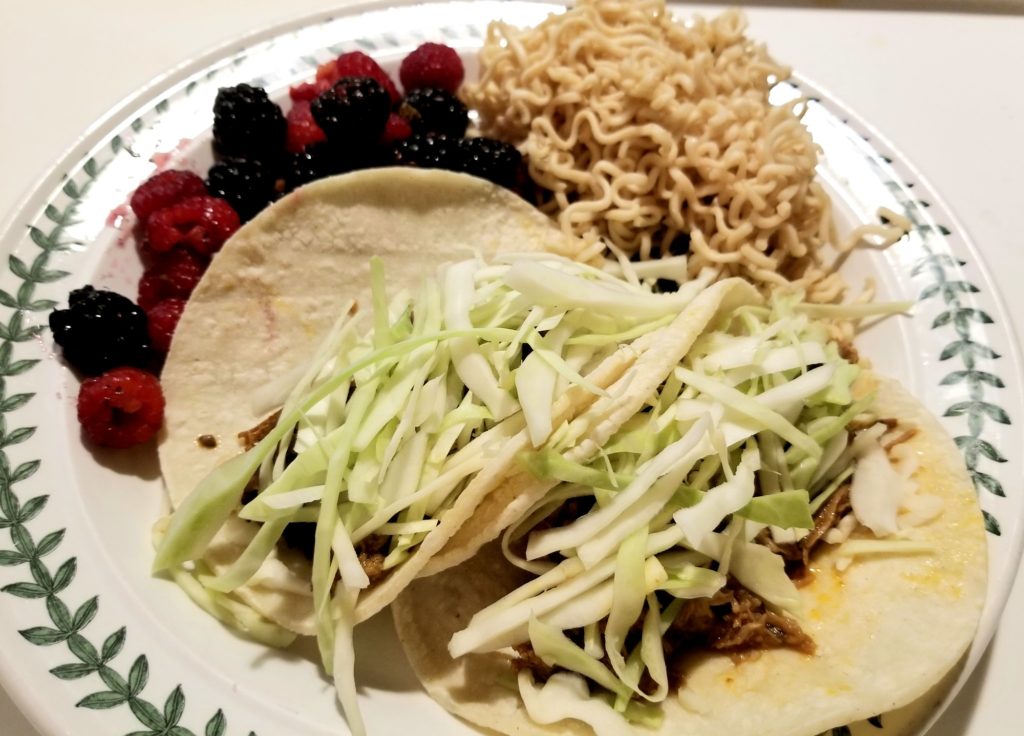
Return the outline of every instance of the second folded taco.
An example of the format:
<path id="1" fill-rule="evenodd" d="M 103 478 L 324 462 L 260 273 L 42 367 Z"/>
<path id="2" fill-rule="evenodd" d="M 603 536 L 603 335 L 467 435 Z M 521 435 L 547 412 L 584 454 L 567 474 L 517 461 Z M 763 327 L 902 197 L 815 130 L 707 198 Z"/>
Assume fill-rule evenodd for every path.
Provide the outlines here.
<path id="1" fill-rule="evenodd" d="M 934 686 L 954 667 L 972 640 L 985 597 L 986 546 L 978 502 L 954 444 L 937 423 L 902 387 L 866 371 L 789 297 L 779 295 L 769 307 L 742 307 L 704 329 L 682 360 L 602 446 L 578 453 L 576 462 L 545 448 L 521 459 L 548 486 L 500 537 L 458 566 L 414 582 L 392 606 L 399 635 L 427 691 L 448 710 L 472 722 L 506 734 L 592 733 L 602 736 L 636 733 L 756 736 L 810 736 L 908 704 Z"/>

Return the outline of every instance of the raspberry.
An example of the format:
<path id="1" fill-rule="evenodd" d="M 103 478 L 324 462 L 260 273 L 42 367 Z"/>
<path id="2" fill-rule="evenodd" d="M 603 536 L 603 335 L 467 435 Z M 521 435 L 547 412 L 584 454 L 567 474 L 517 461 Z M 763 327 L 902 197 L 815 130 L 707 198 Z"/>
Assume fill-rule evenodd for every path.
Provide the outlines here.
<path id="1" fill-rule="evenodd" d="M 379 83 L 388 94 L 392 105 L 396 104 L 401 97 L 392 79 L 374 59 L 360 51 L 352 51 L 341 54 L 335 62 L 338 76 L 336 81 L 344 77 L 363 77 L 373 79 Z"/>
<path id="2" fill-rule="evenodd" d="M 317 69 L 315 78 L 317 87 L 322 87 L 321 93 L 329 89 L 340 80 L 342 76 L 338 70 L 337 59 L 320 64 Z"/>
<path id="3" fill-rule="evenodd" d="M 164 299 L 187 299 L 200 280 L 208 265 L 208 260 L 182 247 L 176 247 L 160 258 L 144 273 L 139 283 L 139 294 L 137 302 L 141 308 L 147 311 Z"/>
<path id="4" fill-rule="evenodd" d="M 513 145 L 491 138 L 477 137 L 473 138 L 461 139 L 458 144 L 463 153 L 463 171 L 510 189 L 516 186 L 522 163 L 522 155 Z"/>
<path id="5" fill-rule="evenodd" d="M 242 222 L 248 221 L 269 204 L 281 195 L 276 188 L 276 176 L 269 166 L 257 160 L 235 159 L 219 163 L 210 168 L 207 177 L 207 186 L 211 195 L 226 200 L 236 212 Z"/>
<path id="6" fill-rule="evenodd" d="M 441 88 L 451 93 L 456 92 L 464 78 L 464 70 L 462 62 L 456 51 L 450 47 L 442 44 L 426 42 L 405 57 L 400 66 L 400 80 L 406 92 L 416 89 L 427 87 Z"/>
<path id="7" fill-rule="evenodd" d="M 310 102 L 324 92 L 330 89 L 331 84 L 324 81 L 319 80 L 311 83 L 301 83 L 289 89 L 289 95 L 293 102 L 305 101 Z"/>
<path id="8" fill-rule="evenodd" d="M 61 348 L 65 360 L 83 374 L 97 375 L 109 369 L 125 365 L 144 366 L 151 359 L 146 314 L 126 297 L 113 292 L 95 289 L 88 285 L 70 292 L 68 309 L 52 311 L 49 317 L 49 325 L 55 341 Z"/>
<path id="9" fill-rule="evenodd" d="M 152 346 L 157 351 L 161 353 L 168 353 L 172 337 L 178 322 L 186 304 L 184 299 L 171 298 L 161 301 L 147 311 L 149 334 Z"/>
<path id="10" fill-rule="evenodd" d="M 377 81 L 364 77 L 344 77 L 330 90 L 313 102 L 311 106 L 312 115 L 331 142 L 353 147 L 376 142 L 383 132 L 389 115 L 390 105 L 388 94 Z"/>
<path id="11" fill-rule="evenodd" d="M 141 184 L 131 196 L 130 206 L 140 222 L 144 223 L 152 213 L 188 197 L 205 195 L 207 191 L 202 179 L 194 173 L 180 170 L 167 170 L 156 174 Z"/>
<path id="12" fill-rule="evenodd" d="M 386 145 L 392 144 L 398 141 L 409 137 L 412 133 L 412 129 L 408 122 L 398 114 L 392 113 L 389 117 L 385 127 L 381 142 Z"/>
<path id="13" fill-rule="evenodd" d="M 156 434 L 163 422 L 164 399 L 159 382 L 153 374 L 134 368 L 123 367 L 114 369 L 98 377 L 88 379 L 82 383 L 77 400 L 77 415 L 86 437 L 94 443 L 102 446 L 121 449 L 130 447 L 146 442 Z"/>
<path id="14" fill-rule="evenodd" d="M 409 92 L 400 107 L 399 112 L 402 117 L 408 120 L 414 132 L 442 134 L 458 138 L 464 134 L 468 125 L 468 111 L 465 105 L 448 91 L 438 88 L 421 88 Z"/>
<path id="15" fill-rule="evenodd" d="M 323 131 L 316 122 L 312 114 L 310 101 L 304 100 L 296 100 L 289 111 L 287 117 L 287 131 L 286 150 L 291 153 L 299 153 L 309 145 L 323 141 L 326 137 Z"/>
<path id="16" fill-rule="evenodd" d="M 156 253 L 165 252 L 178 245 L 185 246 L 202 255 L 213 255 L 240 226 L 240 221 L 236 212 L 225 200 L 207 196 L 190 198 L 156 212 L 148 220 L 146 230 L 149 248 Z"/>
<path id="17" fill-rule="evenodd" d="M 283 150 L 285 141 L 286 127 L 284 116 L 279 107 L 269 99 L 264 89 L 243 84 L 234 87 L 222 88 L 218 91 L 214 105 L 214 116 L 213 133 L 215 150 L 222 156 L 250 159 L 271 160 L 278 158 Z"/>
<path id="18" fill-rule="evenodd" d="M 141 309 L 148 310 L 163 298 L 162 287 L 162 282 L 159 276 L 151 275 L 147 271 L 140 279 L 138 287 L 138 296 L 136 302 Z"/>

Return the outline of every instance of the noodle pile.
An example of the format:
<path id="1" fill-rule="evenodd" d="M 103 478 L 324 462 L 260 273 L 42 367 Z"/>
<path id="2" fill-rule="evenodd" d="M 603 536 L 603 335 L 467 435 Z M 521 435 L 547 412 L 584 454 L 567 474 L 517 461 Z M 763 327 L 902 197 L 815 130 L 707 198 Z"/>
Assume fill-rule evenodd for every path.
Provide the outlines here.
<path id="1" fill-rule="evenodd" d="M 540 204 L 568 232 L 594 241 L 603 240 L 627 253 L 647 258 L 689 247 L 691 275 L 710 265 L 723 276 L 739 275 L 765 288 L 783 285 L 804 289 L 811 301 L 835 301 L 843 296 L 844 283 L 822 256 L 822 245 L 835 242 L 829 197 L 814 177 L 818 150 L 800 119 L 803 101 L 775 107 L 767 102 L 770 87 L 790 74 L 744 36 L 745 19 L 737 10 L 684 26 L 674 21 L 661 0 L 581 0 L 578 6 L 526 30 L 492 22 L 480 55 L 480 81 L 465 88 L 466 100 L 480 112 L 481 132 L 516 143 L 527 158 L 531 178 L 539 187 Z M 893 229 L 866 225 L 854 234 L 876 233 L 888 241 L 900 237 Z M 835 249 L 847 251 L 852 241 Z"/>

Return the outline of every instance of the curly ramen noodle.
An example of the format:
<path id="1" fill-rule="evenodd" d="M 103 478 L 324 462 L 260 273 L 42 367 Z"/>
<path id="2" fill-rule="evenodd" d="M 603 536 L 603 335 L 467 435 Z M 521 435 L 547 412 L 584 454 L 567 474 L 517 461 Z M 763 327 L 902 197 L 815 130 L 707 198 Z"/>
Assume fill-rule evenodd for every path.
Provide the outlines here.
<path id="1" fill-rule="evenodd" d="M 586 0 L 532 28 L 518 29 L 499 22 L 491 24 L 480 57 L 480 81 L 465 88 L 466 100 L 480 112 L 482 132 L 517 143 L 527 158 L 531 177 L 541 189 L 542 207 L 557 218 L 563 230 L 595 241 L 599 239 L 644 258 L 673 251 L 688 238 L 690 273 L 711 265 L 723 276 L 742 276 L 765 288 L 789 285 L 806 290 L 812 301 L 829 302 L 841 299 L 845 286 L 821 248 L 831 242 L 840 257 L 864 235 L 876 235 L 886 244 L 899 238 L 901 228 L 872 225 L 859 227 L 842 243 L 835 242 L 829 197 L 814 177 L 819 151 L 801 121 L 803 99 L 775 107 L 767 99 L 772 86 L 791 72 L 771 59 L 763 47 L 745 38 L 745 18 L 737 10 L 684 25 L 674 20 L 662 0 Z"/>

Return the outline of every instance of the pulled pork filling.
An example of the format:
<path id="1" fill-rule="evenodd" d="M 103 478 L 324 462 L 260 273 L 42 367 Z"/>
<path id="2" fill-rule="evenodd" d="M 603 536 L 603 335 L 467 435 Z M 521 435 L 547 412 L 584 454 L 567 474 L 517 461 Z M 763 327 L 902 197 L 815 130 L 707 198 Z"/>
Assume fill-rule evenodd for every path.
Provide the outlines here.
<path id="1" fill-rule="evenodd" d="M 245 451 L 250 450 L 270 433 L 276 425 L 282 412 L 278 410 L 271 414 L 254 427 L 238 433 L 238 437 Z"/>
<path id="2" fill-rule="evenodd" d="M 385 576 L 388 572 L 383 568 L 389 539 L 385 536 L 376 534 L 371 534 L 357 544 L 355 546 L 359 562 L 372 585 Z"/>
<path id="3" fill-rule="evenodd" d="M 767 649 L 786 648 L 812 655 L 817 647 L 794 618 L 770 610 L 764 600 L 743 586 L 730 576 L 727 585 L 710 597 L 686 600 L 662 638 L 663 649 L 668 669 L 670 688 L 679 689 L 685 680 L 685 666 L 688 654 L 704 651 L 724 652 L 738 656 Z M 800 587 L 814 580 L 810 565 L 813 556 L 821 549 L 827 533 L 852 511 L 850 496 L 851 483 L 847 482 L 840 486 L 813 516 L 814 526 L 798 541 L 781 544 L 775 542 L 769 529 L 762 530 L 754 540 L 785 559 L 787 575 Z M 545 663 L 527 642 L 513 646 L 515 654 L 510 663 L 514 671 L 529 669 L 536 680 L 542 682 L 561 669 Z M 913 438 L 917 432 L 916 428 L 901 428 L 899 420 L 891 418 L 871 418 L 867 421 L 855 420 L 846 427 L 851 431 L 858 431 L 880 423 L 886 425 L 888 438 L 882 445 L 886 451 Z M 535 526 L 535 530 L 566 525 L 588 512 L 593 499 L 575 498 L 568 501 Z M 653 692 L 656 686 L 645 671 L 640 687 L 646 692 Z M 582 629 L 565 632 L 578 644 L 583 644 Z M 601 662 L 611 667 L 606 655 Z"/>
<path id="4" fill-rule="evenodd" d="M 828 531 L 838 525 L 839 521 L 852 511 L 849 496 L 851 485 L 845 482 L 814 515 L 814 525 L 807 535 L 798 541 L 784 544 L 774 543 L 770 530 L 765 529 L 754 540 L 768 547 L 772 552 L 781 556 L 786 562 L 786 571 L 789 577 L 799 584 L 807 584 L 813 577 L 809 569 L 811 556 L 823 540 Z"/>
<path id="5" fill-rule="evenodd" d="M 730 577 L 727 585 L 710 598 L 686 600 L 661 640 L 670 677 L 669 685 L 673 688 L 681 687 L 685 679 L 686 655 L 701 651 L 712 651 L 740 655 L 768 649 L 787 648 L 807 654 L 815 653 L 815 644 L 794 619 L 770 610 L 762 599 Z M 546 664 L 528 642 L 513 646 L 516 656 L 510 661 L 514 670 L 530 669 L 537 681 L 545 681 L 560 669 Z M 639 686 L 646 691 L 654 691 L 654 682 L 642 680 Z M 567 632 L 569 638 L 582 641 L 582 630 Z M 611 667 L 606 655 L 601 661 Z"/>

